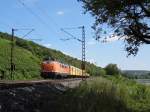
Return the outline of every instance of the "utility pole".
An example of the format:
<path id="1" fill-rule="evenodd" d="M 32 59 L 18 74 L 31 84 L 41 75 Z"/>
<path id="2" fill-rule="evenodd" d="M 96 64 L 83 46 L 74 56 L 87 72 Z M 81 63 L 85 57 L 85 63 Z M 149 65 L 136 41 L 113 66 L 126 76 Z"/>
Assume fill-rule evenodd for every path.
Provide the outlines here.
<path id="1" fill-rule="evenodd" d="M 12 32 L 11 41 L 11 49 L 10 53 L 11 51 L 10 58 L 10 71 L 11 79 L 13 80 L 14 79 L 13 74 L 14 70 L 15 72 L 16 66 L 14 62 L 14 51 L 15 43 L 14 39 L 15 31 L 22 30 L 30 30 L 24 37 L 31 33 L 34 29 L 16 29 L 12 28 Z"/>
<path id="2" fill-rule="evenodd" d="M 84 80 L 83 77 L 85 74 L 85 27 L 84 26 L 80 27 L 82 28 L 82 66 L 81 64 L 82 72 L 82 80 Z"/>
<path id="3" fill-rule="evenodd" d="M 82 60 L 81 64 L 82 74 L 82 80 L 84 80 L 83 76 L 84 76 L 86 72 L 85 69 L 86 69 L 85 64 L 85 49 L 86 51 L 85 46 L 85 27 L 83 26 L 79 26 L 81 27 L 69 28 L 64 28 L 67 29 L 82 29 L 82 39 L 77 38 L 73 35 L 63 29 L 60 29 L 68 35 L 72 37 L 73 38 L 61 39 L 65 41 L 66 39 L 66 41 L 69 40 L 74 39 L 82 43 Z"/>
<path id="4" fill-rule="evenodd" d="M 15 29 L 12 28 L 12 32 L 11 45 L 11 57 L 10 61 L 11 61 L 10 65 L 11 79 L 13 79 L 13 72 L 15 69 L 15 65 L 13 61 L 14 53 L 14 33 Z"/>

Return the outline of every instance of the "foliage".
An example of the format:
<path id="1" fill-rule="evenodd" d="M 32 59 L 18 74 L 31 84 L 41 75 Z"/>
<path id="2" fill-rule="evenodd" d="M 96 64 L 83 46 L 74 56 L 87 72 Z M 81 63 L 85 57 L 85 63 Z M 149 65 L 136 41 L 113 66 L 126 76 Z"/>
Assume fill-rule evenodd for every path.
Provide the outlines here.
<path id="1" fill-rule="evenodd" d="M 82 84 L 78 87 L 74 89 L 69 90 L 65 93 L 66 95 L 60 102 L 63 104 L 65 103 L 67 105 L 62 105 L 62 106 L 60 105 L 61 110 L 64 110 L 68 112 L 101 112 L 99 111 L 106 112 L 129 112 L 129 110 L 126 106 L 124 101 L 122 100 L 123 96 L 120 92 L 119 94 L 118 91 L 114 84 L 110 81 L 103 78 L 95 78 L 97 79 L 90 80 L 86 82 L 80 83 Z"/>
<path id="2" fill-rule="evenodd" d="M 146 86 L 138 83 L 134 81 L 120 76 L 121 77 L 115 78 L 117 77 L 109 77 L 108 79 L 112 81 L 113 83 L 117 85 L 117 87 L 121 88 L 126 92 L 123 94 L 126 94 L 126 97 L 124 98 L 128 107 L 131 109 L 132 109 L 133 112 L 149 112 L 150 110 L 150 86 Z"/>
<path id="3" fill-rule="evenodd" d="M 107 74 L 106 78 L 102 78 L 100 77 L 94 78 L 85 82 L 82 82 L 79 87 L 72 89 L 69 90 L 65 92 L 65 96 L 62 96 L 60 101 L 58 101 L 62 103 L 59 106 L 62 111 L 73 112 L 100 112 L 98 111 L 107 112 L 149 112 L 150 110 L 150 100 L 149 102 L 150 96 L 150 87 L 147 87 L 143 85 L 137 84 L 137 83 L 133 81 L 120 76 L 121 77 L 117 77 L 109 76 Z M 66 105 L 61 105 L 64 104 Z"/>
<path id="4" fill-rule="evenodd" d="M 16 66 L 16 71 L 14 73 L 14 79 L 24 79 L 37 78 L 41 77 L 39 76 L 40 72 L 40 61 L 37 57 L 33 56 L 34 55 L 30 52 L 17 46 L 15 46 L 14 55 L 15 53 L 14 58 L 14 62 Z M 5 74 L 4 78 L 6 79 L 10 79 L 11 78 L 9 70 L 10 70 L 10 41 L 3 39 L 0 38 L 0 64 L 1 72 L 2 70 L 6 73 Z"/>
<path id="5" fill-rule="evenodd" d="M 107 75 L 106 72 L 106 70 L 105 69 L 101 69 L 100 74 L 102 76 Z"/>
<path id="6" fill-rule="evenodd" d="M 120 71 L 116 64 L 108 64 L 105 68 L 106 74 L 109 75 L 116 75 L 120 74 Z"/>
<path id="7" fill-rule="evenodd" d="M 80 1 L 83 3 L 83 7 L 85 10 L 85 12 L 90 12 L 93 17 L 94 15 L 95 20 L 95 24 L 93 26 L 94 30 L 96 30 L 96 39 L 98 39 L 102 37 L 100 36 L 103 30 L 102 27 L 102 25 L 107 25 L 111 26 L 112 29 L 113 27 L 114 34 L 125 40 L 125 44 L 126 50 L 128 53 L 128 55 L 132 55 L 130 54 L 136 55 L 138 51 L 140 45 L 145 44 L 150 44 L 150 26 L 149 22 L 150 18 L 150 0 L 77 0 Z"/>

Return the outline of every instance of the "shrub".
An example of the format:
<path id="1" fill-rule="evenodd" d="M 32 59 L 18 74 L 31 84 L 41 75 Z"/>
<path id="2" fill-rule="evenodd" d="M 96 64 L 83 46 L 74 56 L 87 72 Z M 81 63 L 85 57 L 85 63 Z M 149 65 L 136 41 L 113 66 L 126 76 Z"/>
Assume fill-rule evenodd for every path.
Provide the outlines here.
<path id="1" fill-rule="evenodd" d="M 116 75 L 120 74 L 120 71 L 116 64 L 110 64 L 105 67 L 106 73 L 108 75 Z"/>

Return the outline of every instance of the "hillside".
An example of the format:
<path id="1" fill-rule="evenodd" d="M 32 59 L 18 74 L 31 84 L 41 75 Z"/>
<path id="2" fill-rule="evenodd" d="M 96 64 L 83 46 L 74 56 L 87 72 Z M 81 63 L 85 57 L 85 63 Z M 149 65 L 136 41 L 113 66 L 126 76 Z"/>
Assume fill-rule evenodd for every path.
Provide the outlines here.
<path id="1" fill-rule="evenodd" d="M 44 47 L 35 43 L 34 42 L 21 39 L 22 38 L 15 37 L 16 42 L 15 45 L 14 61 L 16 65 L 15 79 L 25 79 L 40 78 L 40 64 L 43 59 L 49 57 L 57 60 L 61 62 L 75 66 L 79 68 L 80 68 L 81 62 L 81 61 L 77 59 L 70 56 L 66 55 L 59 51 L 52 49 Z M 10 65 L 10 46 L 11 42 L 10 41 L 11 37 L 9 34 L 5 33 L 0 33 L 0 70 L 4 70 L 6 74 L 6 79 L 10 79 L 9 73 Z M 98 67 L 93 64 L 86 62 L 86 66 L 87 72 L 91 74 L 92 75 L 100 75 L 103 70 L 101 67 Z"/>
<path id="2" fill-rule="evenodd" d="M 37 78 L 39 77 L 40 69 L 40 59 L 35 56 L 29 51 L 20 47 L 16 46 L 14 52 L 15 52 L 14 61 L 16 65 L 16 70 L 14 77 L 16 79 L 22 79 Z M 4 71 L 5 71 L 6 76 L 5 77 L 6 79 L 10 79 L 9 71 L 10 65 L 10 41 L 3 39 L 0 38 L 0 69 Z"/>
<path id="3" fill-rule="evenodd" d="M 122 71 L 123 75 L 129 78 L 136 79 L 150 79 L 150 71 L 144 70 L 126 70 Z"/>
<path id="4" fill-rule="evenodd" d="M 134 75 L 144 75 L 150 73 L 150 71 L 142 70 L 124 70 L 123 73 Z"/>

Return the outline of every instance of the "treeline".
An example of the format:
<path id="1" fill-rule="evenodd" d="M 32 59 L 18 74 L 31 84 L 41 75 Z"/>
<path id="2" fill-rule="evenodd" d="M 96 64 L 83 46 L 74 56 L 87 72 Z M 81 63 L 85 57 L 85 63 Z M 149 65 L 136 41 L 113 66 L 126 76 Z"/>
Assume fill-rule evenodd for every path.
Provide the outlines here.
<path id="1" fill-rule="evenodd" d="M 150 79 L 150 73 L 146 74 L 136 75 L 131 74 L 123 73 L 123 77 L 124 76 L 130 79 Z"/>

